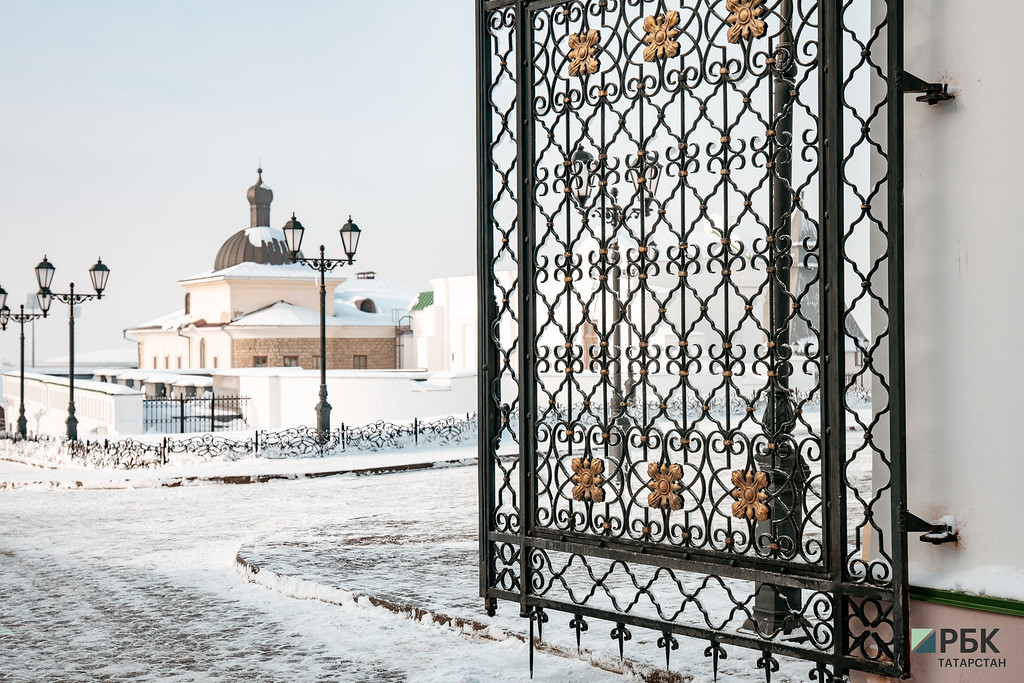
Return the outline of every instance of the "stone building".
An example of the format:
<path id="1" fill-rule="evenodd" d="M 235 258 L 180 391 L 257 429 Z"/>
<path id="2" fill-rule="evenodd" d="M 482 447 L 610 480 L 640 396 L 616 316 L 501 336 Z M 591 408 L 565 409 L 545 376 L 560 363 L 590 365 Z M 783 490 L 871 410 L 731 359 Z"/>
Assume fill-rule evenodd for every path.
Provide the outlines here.
<path id="1" fill-rule="evenodd" d="M 305 265 L 291 264 L 283 230 L 270 227 L 270 207 L 274 193 L 263 183 L 261 168 L 256 183 L 246 191 L 250 207 L 250 226 L 231 235 L 218 250 L 212 270 L 182 279 L 177 283 L 185 289 L 184 308 L 125 330 L 138 344 L 139 369 L 157 370 L 207 370 L 250 367 L 293 367 L 311 369 L 320 368 L 319 274 Z M 392 369 L 400 366 L 396 341 L 398 325 L 417 293 L 411 288 L 376 280 L 373 273 L 360 273 L 351 279 L 340 276 L 347 268 L 327 274 L 328 312 L 326 323 L 326 363 L 328 369 Z"/>

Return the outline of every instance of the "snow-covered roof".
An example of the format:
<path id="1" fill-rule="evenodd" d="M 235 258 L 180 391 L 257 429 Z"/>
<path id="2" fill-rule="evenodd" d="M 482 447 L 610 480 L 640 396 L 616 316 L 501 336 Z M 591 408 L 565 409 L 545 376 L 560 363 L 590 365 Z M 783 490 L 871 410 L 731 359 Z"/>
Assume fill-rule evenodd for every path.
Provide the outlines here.
<path id="1" fill-rule="evenodd" d="M 168 331 L 176 329 L 192 321 L 192 316 L 184 312 L 184 308 L 139 324 L 129 329 L 158 329 Z"/>
<path id="2" fill-rule="evenodd" d="M 318 273 L 306 265 L 289 263 L 275 265 L 250 262 L 243 262 L 221 270 L 212 270 L 197 274 L 180 280 L 180 284 L 219 279 L 297 280 L 313 280 L 318 277 Z M 342 276 L 328 274 L 325 279 L 330 282 L 338 282 L 342 281 Z"/>
<path id="3" fill-rule="evenodd" d="M 414 311 L 423 310 L 434 304 L 434 291 L 425 291 L 419 293 L 417 299 L 413 304 L 410 310 Z"/>
<path id="4" fill-rule="evenodd" d="M 243 316 L 231 323 L 228 327 L 279 327 L 302 326 L 318 326 L 320 321 L 319 311 L 298 306 L 282 301 L 276 303 Z M 390 316 L 363 312 L 352 306 L 335 304 L 335 316 L 326 316 L 326 325 L 330 327 L 339 326 L 392 326 Z"/>
<path id="5" fill-rule="evenodd" d="M 119 366 L 123 369 L 127 367 L 135 367 L 138 363 L 138 352 L 136 346 L 124 348 L 118 348 L 83 352 L 75 351 L 75 362 L 78 367 L 91 366 L 97 366 L 104 367 Z M 65 367 L 69 361 L 67 354 L 42 361 L 37 365 L 44 367 Z"/>
<path id="6" fill-rule="evenodd" d="M 174 386 L 182 387 L 213 388 L 213 378 L 208 376 L 192 376 L 178 379 L 173 382 Z"/>
<path id="7" fill-rule="evenodd" d="M 90 380 L 75 379 L 75 388 L 111 395 L 138 395 L 138 391 L 120 385 Z M 70 380 L 66 377 L 49 375 L 40 373 L 25 371 L 25 380 L 32 380 L 47 384 L 62 386 L 68 386 Z M 10 380 L 19 380 L 19 374 L 12 372 L 5 373 Z"/>
<path id="8" fill-rule="evenodd" d="M 368 299 L 372 301 L 380 315 L 385 316 L 389 323 L 393 323 L 392 311 L 401 311 L 400 315 L 407 313 L 419 295 L 418 290 L 414 287 L 388 280 L 374 279 L 361 279 L 355 278 L 344 281 L 335 291 L 335 306 L 336 312 L 340 312 L 345 305 L 358 308 L 359 303 Z"/>

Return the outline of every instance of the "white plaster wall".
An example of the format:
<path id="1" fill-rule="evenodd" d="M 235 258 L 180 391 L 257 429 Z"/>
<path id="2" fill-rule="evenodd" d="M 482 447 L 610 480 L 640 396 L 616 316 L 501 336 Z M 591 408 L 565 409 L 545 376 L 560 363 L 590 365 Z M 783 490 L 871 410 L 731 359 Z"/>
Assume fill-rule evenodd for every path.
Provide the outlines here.
<path id="1" fill-rule="evenodd" d="M 182 357 L 182 368 L 190 368 L 189 355 L 189 339 L 180 336 L 174 331 L 152 331 L 135 333 L 141 344 L 141 369 L 164 369 L 165 357 L 169 362 L 168 369 L 177 369 L 177 357 Z M 157 362 L 154 366 L 154 356 Z"/>
<path id="2" fill-rule="evenodd" d="M 400 422 L 457 414 L 473 413 L 476 409 L 476 375 L 472 373 L 431 373 L 411 371 L 358 371 L 338 370 L 328 372 L 328 402 L 332 406 L 331 423 L 335 428 L 343 423 L 358 426 L 381 420 Z M 302 425 L 315 426 L 314 408 L 317 403 L 320 379 L 317 371 L 270 368 L 266 369 L 237 369 L 217 374 L 238 377 L 239 394 L 250 398 L 250 426 L 255 429 L 280 429 Z"/>
<path id="3" fill-rule="evenodd" d="M 226 281 L 213 281 L 209 282 L 190 283 L 184 286 L 190 295 L 190 314 L 195 321 L 201 319 L 213 324 L 230 321 L 231 299 L 230 287 Z"/>
<path id="4" fill-rule="evenodd" d="M 463 371 L 477 369 L 476 323 L 477 313 L 477 286 L 475 276 L 458 276 L 432 280 L 435 305 L 443 310 L 443 317 L 438 323 L 441 333 L 440 346 L 441 364 L 437 366 L 427 366 L 432 370 Z"/>
<path id="5" fill-rule="evenodd" d="M 191 313 L 194 319 L 203 319 L 210 323 L 223 323 L 280 301 L 319 311 L 319 284 L 317 272 L 310 270 L 308 280 L 260 279 L 243 279 L 215 280 L 207 282 L 190 282 L 184 285 L 191 295 L 190 303 Z M 328 300 L 333 300 L 334 289 L 343 282 L 344 278 L 326 277 Z"/>
<path id="6" fill-rule="evenodd" d="M 405 356 L 409 366 L 426 369 L 433 372 L 448 371 L 457 372 L 470 371 L 475 372 L 477 365 L 477 286 L 475 276 L 457 276 L 430 280 L 434 295 L 434 305 L 411 314 L 413 335 L 406 341 L 408 350 Z"/>
<path id="7" fill-rule="evenodd" d="M 315 271 L 309 270 L 309 280 L 290 281 L 286 280 L 231 280 L 231 319 L 269 306 L 279 301 L 285 301 L 294 305 L 319 311 L 319 276 Z M 342 279 L 329 277 L 325 279 L 328 303 L 333 301 L 333 292 Z"/>
<path id="8" fill-rule="evenodd" d="M 79 435 L 82 439 L 143 433 L 143 393 L 120 386 L 78 379 L 75 384 L 75 404 Z M 25 373 L 25 412 L 29 434 L 65 435 L 69 392 L 67 379 L 32 373 Z M 18 417 L 20 380 L 17 373 L 6 373 L 3 385 L 3 398 L 6 411 L 13 429 Z"/>
<path id="9" fill-rule="evenodd" d="M 975 572 L 987 566 L 1018 568 L 1024 565 L 1024 546 L 1020 542 L 1018 481 L 1023 450 L 1019 428 L 1021 400 L 1024 396 L 1024 356 L 1017 351 L 1024 334 L 1024 320 L 1016 305 L 1024 294 L 1020 263 L 1024 252 L 1024 224 L 1020 204 L 1024 144 L 1018 125 L 1024 93 L 1020 88 L 1019 29 L 1012 19 L 1022 8 L 1015 0 L 906 0 L 906 70 L 928 81 L 948 81 L 957 99 L 931 107 L 906 97 L 906 330 L 909 508 L 918 515 L 932 519 L 951 513 L 960 521 L 961 541 L 957 547 L 927 545 L 910 536 L 911 583 L 952 589 L 952 572 Z M 992 582 L 986 592 L 999 596 L 1012 589 L 1007 583 Z"/>

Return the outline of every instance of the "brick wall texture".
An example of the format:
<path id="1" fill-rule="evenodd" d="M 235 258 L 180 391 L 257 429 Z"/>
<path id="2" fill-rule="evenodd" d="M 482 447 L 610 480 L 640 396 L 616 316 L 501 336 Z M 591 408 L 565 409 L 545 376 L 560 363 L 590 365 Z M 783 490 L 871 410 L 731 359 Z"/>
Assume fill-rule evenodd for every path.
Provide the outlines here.
<path id="1" fill-rule="evenodd" d="M 317 369 L 316 359 L 320 352 L 319 338 L 296 339 L 292 338 L 232 339 L 232 363 L 234 367 L 254 367 L 254 357 L 266 355 L 268 367 L 283 367 L 285 356 L 297 356 L 300 368 Z M 327 369 L 353 369 L 356 356 L 366 356 L 366 369 L 396 369 L 396 347 L 394 337 L 378 338 L 327 338 Z"/>

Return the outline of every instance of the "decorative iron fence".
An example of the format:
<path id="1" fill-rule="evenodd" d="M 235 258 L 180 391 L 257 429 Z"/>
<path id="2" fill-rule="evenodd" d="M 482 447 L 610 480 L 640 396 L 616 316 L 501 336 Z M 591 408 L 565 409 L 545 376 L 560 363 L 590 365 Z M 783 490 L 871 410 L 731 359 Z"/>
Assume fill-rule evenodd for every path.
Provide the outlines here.
<path id="1" fill-rule="evenodd" d="M 165 437 L 159 441 L 149 442 L 133 439 L 69 441 L 62 437 L 39 436 L 22 439 L 9 432 L 0 432 L 0 457 L 58 463 L 67 462 L 84 464 L 90 467 L 128 469 L 159 467 L 186 458 L 235 460 L 248 457 L 263 458 L 316 457 L 351 451 L 377 451 L 427 445 L 444 446 L 475 442 L 477 435 L 476 415 L 451 416 L 431 421 L 415 420 L 411 423 L 394 423 L 382 421 L 358 427 L 342 426 L 333 430 L 323 439 L 313 427 L 301 427 L 278 431 L 254 431 L 252 438 L 230 438 L 209 433 L 188 437 Z"/>
<path id="2" fill-rule="evenodd" d="M 188 397 L 143 399 L 143 415 L 144 431 L 148 433 L 186 433 L 228 431 L 237 431 L 247 428 L 249 397 L 211 395 L 204 397 Z"/>

